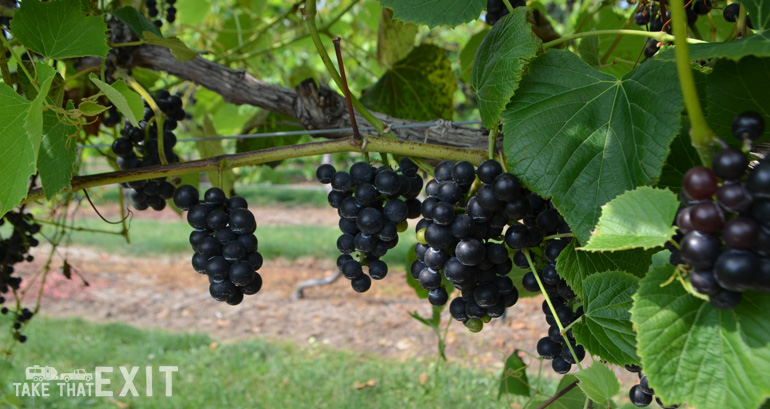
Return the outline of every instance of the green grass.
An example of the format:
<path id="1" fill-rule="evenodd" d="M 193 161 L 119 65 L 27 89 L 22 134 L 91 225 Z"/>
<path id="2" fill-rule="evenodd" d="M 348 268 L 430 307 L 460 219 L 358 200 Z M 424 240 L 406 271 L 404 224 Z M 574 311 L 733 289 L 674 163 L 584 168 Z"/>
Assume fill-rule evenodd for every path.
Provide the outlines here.
<path id="1" fill-rule="evenodd" d="M 173 221 L 163 221 L 140 219 L 133 219 L 129 232 L 131 244 L 127 245 L 122 236 L 96 233 L 72 231 L 72 244 L 97 248 L 101 251 L 112 254 L 147 256 L 151 255 L 180 253 L 191 257 L 192 253 L 188 239 L 191 229 L 185 220 Z M 259 242 L 259 250 L 266 259 L 283 258 L 293 260 L 302 257 L 311 257 L 322 259 L 335 260 L 339 254 L 335 244 L 340 234 L 338 229 L 333 227 L 308 225 L 278 226 L 263 225 L 258 227 L 256 232 Z M 413 234 L 406 232 L 400 235 L 398 245 L 382 259 L 392 266 L 403 266 L 406 259 L 406 253 L 416 241 Z M 85 218 L 76 222 L 78 227 L 96 229 L 119 230 L 119 226 L 108 225 L 99 219 Z"/>
<path id="2" fill-rule="evenodd" d="M 0 372 L 0 393 L 12 391 L 11 382 L 24 382 L 24 368 L 34 365 L 51 366 L 62 372 L 82 368 L 93 374 L 95 366 L 114 366 L 114 373 L 106 374 L 115 397 L 59 397 L 58 389 L 53 382 L 49 398 L 21 398 L 26 407 L 48 408 L 116 408 L 116 400 L 135 408 L 375 408 L 495 408 L 506 406 L 505 399 L 497 400 L 498 373 L 489 373 L 445 363 L 434 380 L 430 362 L 417 360 L 404 363 L 318 345 L 300 347 L 292 344 L 271 343 L 256 339 L 210 348 L 211 339 L 205 335 L 174 334 L 158 330 L 142 330 L 122 324 L 95 324 L 80 320 L 54 320 L 37 317 L 25 331 L 29 336 L 27 343 L 15 349 L 12 365 Z M 134 382 L 140 397 L 117 397 L 125 383 L 118 366 L 140 366 Z M 172 397 L 165 397 L 165 380 L 156 369 L 161 365 L 178 366 L 180 372 L 174 373 Z M 153 397 L 144 396 L 146 366 L 153 366 Z M 355 388 L 354 383 L 362 383 L 375 379 L 375 387 Z M 424 371 L 431 377 L 424 385 L 417 380 Z M 7 325 L 7 320 L 0 320 L 2 326 Z"/>

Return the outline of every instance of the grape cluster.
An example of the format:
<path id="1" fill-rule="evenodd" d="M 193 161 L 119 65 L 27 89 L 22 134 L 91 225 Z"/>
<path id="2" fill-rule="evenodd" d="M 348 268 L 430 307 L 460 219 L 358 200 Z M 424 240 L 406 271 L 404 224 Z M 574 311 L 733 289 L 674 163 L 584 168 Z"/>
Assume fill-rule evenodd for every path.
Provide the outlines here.
<path id="1" fill-rule="evenodd" d="M 337 265 L 344 277 L 350 280 L 353 289 L 357 292 L 364 292 L 371 288 L 371 279 L 382 280 L 388 272 L 388 266 L 381 258 L 398 243 L 398 233 L 407 229 L 407 218 L 415 218 L 419 216 L 420 202 L 417 198 L 423 188 L 423 179 L 417 174 L 418 168 L 412 161 L 405 157 L 400 160 L 398 172 L 386 166 L 376 168 L 365 162 L 356 162 L 350 168 L 349 172 L 336 170 L 331 164 L 323 164 L 317 169 L 316 176 L 321 183 L 330 184 L 332 189 L 328 196 L 329 204 L 339 212 L 339 228 L 342 234 L 337 241 L 337 248 L 342 253 L 337 260 Z M 368 266 L 368 275 L 364 274 L 362 266 Z M 359 251 L 358 261 L 352 254 Z"/>
<path id="2" fill-rule="evenodd" d="M 678 246 L 672 246 L 671 264 L 686 264 L 690 265 L 689 278 L 694 290 L 708 296 L 714 307 L 726 309 L 734 308 L 741 301 L 741 293 L 748 290 L 770 293 L 770 159 L 764 159 L 755 167 L 749 170 L 749 159 L 740 149 L 725 147 L 714 156 L 711 169 L 701 166 L 690 169 L 684 176 L 682 194 L 687 205 L 678 212 L 676 222 L 680 232 L 676 238 Z M 744 112 L 735 118 L 732 129 L 734 135 L 740 140 L 749 141 L 759 138 L 764 131 L 764 121 L 760 115 L 752 112 Z"/>
<path id="3" fill-rule="evenodd" d="M 165 19 L 170 25 L 175 22 L 177 10 L 175 6 L 176 0 L 164 0 L 168 7 L 165 9 L 166 14 Z M 148 16 L 152 18 L 159 17 L 160 13 L 159 6 L 157 0 L 147 0 L 146 3 Z M 163 25 L 163 21 L 159 18 L 152 22 L 159 28 Z"/>
<path id="4" fill-rule="evenodd" d="M 571 241 L 572 237 L 566 237 L 544 240 L 544 237 L 559 234 L 567 235 L 571 230 L 550 200 L 545 200 L 533 192 L 525 196 L 526 209 L 520 223 L 513 223 L 506 232 L 505 241 L 510 248 L 516 250 L 512 259 L 516 266 L 523 269 L 532 270 L 524 250 L 529 251 L 532 263 L 538 274 L 530 271 L 522 277 L 522 287 L 529 292 L 541 293 L 539 281 L 543 286 L 553 306 L 553 311 L 546 300 L 541 306 L 549 327 L 548 334 L 539 340 L 537 346 L 538 354 L 545 359 L 552 360 L 552 369 L 561 374 L 569 372 L 572 365 L 584 359 L 585 351 L 583 346 L 577 344 L 570 329 L 566 334 L 566 341 L 556 320 L 565 327 L 584 314 L 582 306 L 573 311 L 573 306 L 576 302 L 576 295 L 566 281 L 559 276 L 556 264 L 558 256 Z M 539 249 L 532 252 L 528 249 Z"/>
<path id="5" fill-rule="evenodd" d="M 40 242 L 33 236 L 40 231 L 40 225 L 36 223 L 32 214 L 20 212 L 8 212 L 0 221 L 0 226 L 9 223 L 13 229 L 11 236 L 0 240 L 0 259 L 2 263 L 0 267 L 0 306 L 6 302 L 6 295 L 19 289 L 22 278 L 14 275 L 15 264 L 25 261 L 32 262 L 35 258 L 28 252 L 31 248 L 37 246 Z M 26 342 L 26 336 L 20 333 L 21 325 L 30 319 L 33 314 L 29 309 L 24 308 L 18 311 L 14 311 L 15 317 L 13 325 L 14 338 L 20 342 Z M 4 315 L 12 311 L 4 305 L 0 311 Z"/>
<path id="6" fill-rule="evenodd" d="M 643 374 L 641 368 L 635 365 L 633 366 L 626 366 L 626 369 L 639 375 L 640 382 L 632 387 L 629 391 L 629 398 L 631 403 L 638 407 L 644 407 L 649 406 L 654 398 L 659 406 L 664 409 L 675 409 L 679 407 L 679 405 L 665 405 L 659 398 L 654 396 L 654 389 L 650 388 L 647 376 Z"/>
<path id="7" fill-rule="evenodd" d="M 507 223 L 523 216 L 518 193 L 521 187 L 519 180 L 512 174 L 503 172 L 501 165 L 493 160 L 488 160 L 479 165 L 478 169 L 466 161 L 455 162 L 447 160 L 439 163 L 435 169 L 434 178 L 426 184 L 425 192 L 427 196 L 421 207 L 422 218 L 416 226 L 418 244 L 415 248 L 416 259 L 410 267 L 410 272 L 423 288 L 429 290 L 428 299 L 433 306 L 444 306 L 448 300 L 447 281 L 460 291 L 462 295 L 453 299 L 449 306 L 451 317 L 465 324 L 470 331 L 477 332 L 483 329 L 484 322 L 503 315 L 508 307 L 513 306 L 518 300 L 518 292 L 508 275 L 513 265 L 505 245 L 499 242 Z"/>
<path id="8" fill-rule="evenodd" d="M 188 211 L 187 216 L 188 223 L 195 229 L 190 235 L 190 244 L 195 252 L 192 258 L 192 266 L 198 273 L 207 275 L 210 283 L 209 292 L 215 300 L 233 305 L 237 305 L 241 303 L 245 295 L 254 295 L 262 288 L 262 278 L 257 271 L 263 264 L 263 257 L 258 251 L 258 240 L 254 233 L 257 227 L 253 213 L 249 210 L 246 200 L 239 196 L 233 196 L 228 199 L 221 189 L 214 187 L 208 189 L 200 201 L 198 189 L 190 185 L 181 185 L 173 195 L 174 204 L 179 208 Z"/>
<path id="9" fill-rule="evenodd" d="M 498 21 L 509 13 L 509 11 L 502 0 L 487 0 L 487 11 L 486 15 L 485 20 L 489 25 L 494 25 Z M 513 8 L 522 7 L 526 7 L 526 0 L 511 0 L 510 3 Z"/>
<path id="10" fill-rule="evenodd" d="M 163 152 L 168 163 L 174 163 L 179 162 L 179 158 L 173 151 L 177 139 L 173 131 L 177 128 L 178 122 L 186 117 L 186 113 L 182 107 L 182 99 L 176 95 L 171 95 L 167 90 L 162 90 L 156 93 L 156 103 L 164 115 L 156 117 L 154 112 L 145 101 L 144 116 L 138 127 L 132 126 L 127 120 L 121 132 L 122 136 L 114 140 L 111 147 L 113 152 L 117 157 L 117 164 L 120 169 L 133 169 L 161 164 L 158 142 L 158 124 L 162 123 Z M 129 197 L 134 208 L 141 211 L 150 207 L 155 210 L 159 211 L 165 208 L 167 200 L 173 197 L 175 188 L 164 176 L 150 180 L 140 180 L 120 184 L 126 188 L 130 188 Z"/>

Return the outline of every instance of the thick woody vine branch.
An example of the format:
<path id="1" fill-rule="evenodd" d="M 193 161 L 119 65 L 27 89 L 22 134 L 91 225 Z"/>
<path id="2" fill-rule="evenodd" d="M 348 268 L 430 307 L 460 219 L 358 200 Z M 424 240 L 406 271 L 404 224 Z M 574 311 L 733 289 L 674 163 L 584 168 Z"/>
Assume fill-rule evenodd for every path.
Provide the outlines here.
<path id="1" fill-rule="evenodd" d="M 226 102 L 238 105 L 244 104 L 251 105 L 295 118 L 307 129 L 330 129 L 351 127 L 351 119 L 347 111 L 344 97 L 326 87 L 318 87 L 314 80 L 310 79 L 303 82 L 294 90 L 260 80 L 245 71 L 232 69 L 200 57 L 188 62 L 180 62 L 165 48 L 147 44 L 132 48 L 127 60 L 126 68 L 141 67 L 157 71 L 164 71 L 181 79 L 193 82 L 221 95 Z M 487 150 L 486 131 L 467 127 L 448 126 L 443 128 L 433 127 L 426 129 L 392 129 L 399 140 L 437 144 L 479 150 Z M 373 116 L 390 126 L 433 123 L 430 121 L 414 121 L 401 119 L 374 112 Z M 372 125 L 357 112 L 356 119 L 360 126 Z M 325 134 L 326 138 L 343 138 L 351 135 L 347 132 L 336 134 Z"/>

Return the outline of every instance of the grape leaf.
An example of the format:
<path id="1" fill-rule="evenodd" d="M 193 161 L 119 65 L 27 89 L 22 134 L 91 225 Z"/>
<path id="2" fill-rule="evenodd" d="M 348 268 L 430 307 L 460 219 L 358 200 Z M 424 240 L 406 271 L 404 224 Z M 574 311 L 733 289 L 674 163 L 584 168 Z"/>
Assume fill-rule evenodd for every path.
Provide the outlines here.
<path id="1" fill-rule="evenodd" d="M 716 62 L 713 72 L 708 76 L 707 119 L 716 134 L 735 146 L 739 147 L 743 144 L 733 137 L 731 129 L 733 118 L 744 111 L 754 111 L 760 113 L 766 120 L 770 119 L 770 83 L 767 79 L 770 71 L 770 58 L 746 57 L 737 62 L 726 60 L 720 60 Z M 768 126 L 759 141 L 770 141 L 770 126 Z"/>
<path id="2" fill-rule="evenodd" d="M 594 364 L 576 373 L 575 377 L 579 379 L 578 387 L 593 401 L 599 403 L 606 403 L 610 401 L 614 395 L 618 393 L 620 389 L 620 385 L 616 375 L 602 362 L 595 362 Z"/>
<path id="3" fill-rule="evenodd" d="M 39 147 L 40 139 L 34 140 L 28 136 L 24 126 L 31 102 L 20 96 L 5 84 L 0 84 L 0 144 L 4 147 L 0 152 L 0 215 L 4 215 L 8 211 L 15 206 L 26 196 L 28 179 L 35 169 L 35 155 Z"/>
<path id="4" fill-rule="evenodd" d="M 79 0 L 59 0 L 43 3 L 37 0 L 28 0 L 20 3 L 20 8 L 15 12 L 14 17 L 11 21 L 11 30 L 16 38 L 26 47 L 48 58 L 58 59 L 75 57 L 94 56 L 105 57 L 110 48 L 107 44 L 107 33 L 108 28 L 102 17 L 96 16 L 85 16 L 81 14 Z"/>
<path id="5" fill-rule="evenodd" d="M 486 0 L 422 0 L 418 1 L 410 0 L 381 0 L 381 6 L 391 8 L 394 12 L 394 18 L 410 23 L 421 24 L 425 24 L 432 28 L 438 26 L 445 25 L 451 27 L 466 23 L 478 18 L 481 12 L 486 6 Z"/>
<path id="6" fill-rule="evenodd" d="M 483 40 L 476 54 L 473 64 L 471 86 L 476 91 L 480 115 L 485 127 L 490 129 L 496 126 L 501 112 L 518 87 L 525 69 L 530 60 L 536 56 L 541 46 L 541 41 L 533 33 L 530 25 L 527 21 L 527 9 L 523 7 L 518 7 L 511 13 L 499 20 Z"/>
<path id="7" fill-rule="evenodd" d="M 516 93 L 503 113 L 506 154 L 511 172 L 517 174 L 530 189 L 545 197 L 552 196 L 555 204 L 582 243 L 586 242 L 599 217 L 600 207 L 619 194 L 658 179 L 668 151 L 668 146 L 679 130 L 682 95 L 678 88 L 676 70 L 673 64 L 655 61 L 647 62 L 625 76 L 623 80 L 594 70 L 573 53 L 559 50 L 550 50 L 532 62 Z"/>
<path id="8" fill-rule="evenodd" d="M 669 190 L 643 186 L 627 192 L 615 198 L 602 207 L 602 214 L 596 227 L 589 241 L 581 250 L 590 251 L 612 251 L 639 248 L 649 249 L 661 246 L 676 233 L 676 228 L 672 224 L 679 206 L 678 196 Z"/>
<path id="9" fill-rule="evenodd" d="M 595 37 L 589 37 L 583 38 L 580 42 L 578 46 L 578 52 L 581 58 L 588 64 L 595 69 L 599 69 L 601 65 L 600 58 L 600 47 L 599 36 Z"/>
<path id="10" fill-rule="evenodd" d="M 194 59 L 197 55 L 197 53 L 184 44 L 178 37 L 171 37 L 163 38 L 157 36 L 151 32 L 145 31 L 143 34 L 144 41 L 149 44 L 161 46 L 169 49 L 174 57 L 181 62 L 190 61 Z"/>
<path id="11" fill-rule="evenodd" d="M 77 153 L 75 145 L 76 140 L 68 138 L 76 133 L 77 127 L 69 126 L 59 121 L 55 113 L 46 111 L 43 116 L 44 122 L 43 135 L 38 154 L 37 165 L 43 190 L 48 200 L 63 189 L 70 187 L 70 182 L 73 174 Z"/>
<path id="12" fill-rule="evenodd" d="M 429 120 L 438 118 L 451 119 L 454 113 L 453 96 L 457 88 L 456 80 L 445 50 L 434 45 L 425 44 L 416 48 L 406 57 L 398 62 L 379 79 L 377 83 L 367 90 L 361 98 L 361 102 L 367 107 L 395 117 L 416 120 Z"/>
<path id="13" fill-rule="evenodd" d="M 107 97 L 119 111 L 122 114 L 126 117 L 133 126 L 138 126 L 138 119 L 142 118 L 144 111 L 144 106 L 141 96 L 135 92 L 129 89 L 123 81 L 119 80 L 110 85 L 98 79 L 95 75 L 91 74 L 89 78 Z"/>
<path id="14" fill-rule="evenodd" d="M 414 47 L 416 36 L 419 30 L 418 26 L 393 19 L 393 11 L 386 8 L 382 8 L 378 31 L 377 48 L 377 60 L 381 67 L 388 69 L 392 67 L 396 62 L 406 57 Z"/>
<path id="15" fill-rule="evenodd" d="M 586 400 L 586 396 L 580 388 L 575 387 L 554 401 L 547 405 L 548 409 L 571 409 L 582 408 L 584 405 Z M 562 391 L 577 379 L 573 374 L 566 374 L 560 381 L 556 389 L 558 391 Z M 524 409 L 538 409 L 542 407 L 549 398 L 538 398 L 530 400 Z M 595 405 L 594 408 L 598 409 L 602 408 Z"/>
<path id="16" fill-rule="evenodd" d="M 573 241 L 558 255 L 556 268 L 559 274 L 575 292 L 583 300 L 583 281 L 592 274 L 610 271 L 622 271 L 642 278 L 647 272 L 653 255 L 656 251 L 637 249 L 613 252 L 591 252 L 579 251 L 575 249 L 575 242 Z"/>
<path id="17" fill-rule="evenodd" d="M 126 6 L 112 12 L 112 14 L 128 26 L 140 39 L 144 39 L 143 32 L 148 31 L 159 37 L 163 37 L 158 27 L 151 22 L 141 13 L 135 8 L 130 6 Z"/>
<path id="18" fill-rule="evenodd" d="M 472 81 L 472 68 L 476 53 L 486 35 L 490 32 L 490 28 L 486 28 L 471 37 L 465 44 L 460 54 L 460 59 L 461 73 L 460 77 L 464 82 L 471 83 Z"/>
<path id="19" fill-rule="evenodd" d="M 108 107 L 99 104 L 91 101 L 83 101 L 78 105 L 78 110 L 82 115 L 87 116 L 94 116 L 99 114 L 109 109 Z"/>
<path id="20" fill-rule="evenodd" d="M 699 409 L 758 408 L 770 393 L 770 379 L 765 372 L 770 366 L 770 294 L 743 293 L 743 298 L 737 308 L 730 310 L 720 310 L 705 301 L 690 295 L 676 282 L 660 287 L 671 275 L 670 267 L 654 268 L 640 283 L 631 313 L 638 344 L 637 351 L 651 386 L 664 402 L 686 402 Z"/>
<path id="21" fill-rule="evenodd" d="M 530 396 L 531 393 L 526 372 L 526 366 L 518 355 L 519 351 L 515 349 L 506 360 L 501 376 L 498 393 L 498 399 L 505 393 L 523 396 Z"/>
<path id="22" fill-rule="evenodd" d="M 583 345 L 589 351 L 607 361 L 619 365 L 638 364 L 639 358 L 636 353 L 636 340 L 630 319 L 631 317 L 629 310 L 632 306 L 632 297 L 638 286 L 638 278 L 626 273 L 614 271 L 594 274 L 584 279 L 584 314 L 582 322 L 576 325 L 573 330 L 578 343 Z"/>
<path id="23" fill-rule="evenodd" d="M 35 96 L 29 108 L 24 126 L 28 137 L 38 147 L 43 133 L 43 105 L 47 97 L 54 78 L 56 73 L 54 69 L 39 61 L 36 65 L 36 70 L 39 87 L 39 91 Z M 37 156 L 37 149 L 35 149 L 35 159 Z"/>

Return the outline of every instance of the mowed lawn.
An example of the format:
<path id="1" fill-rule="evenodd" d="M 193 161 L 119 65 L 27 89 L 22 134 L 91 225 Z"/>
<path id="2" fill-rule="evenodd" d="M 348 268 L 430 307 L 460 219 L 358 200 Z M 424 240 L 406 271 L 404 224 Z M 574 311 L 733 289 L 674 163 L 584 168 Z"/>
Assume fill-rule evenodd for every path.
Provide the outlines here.
<path id="1" fill-rule="evenodd" d="M 27 342 L 14 348 L 11 363 L 0 361 L 0 380 L 5 392 L 15 393 L 13 383 L 25 382 L 25 368 L 34 365 L 55 367 L 59 372 L 70 372 L 81 368 L 92 374 L 96 366 L 113 367 L 113 372 L 103 374 L 111 382 L 102 389 L 114 392 L 112 397 L 79 396 L 60 397 L 59 387 L 51 382 L 50 397 L 20 397 L 23 407 L 38 408 L 338 408 L 491 408 L 507 407 L 514 402 L 507 395 L 498 400 L 497 393 L 500 374 L 443 363 L 437 376 L 429 356 L 425 361 L 399 362 L 319 345 L 303 346 L 267 342 L 258 339 L 219 345 L 203 334 L 181 334 L 141 329 L 121 324 L 96 324 L 77 319 L 67 320 L 36 317 L 25 331 L 29 338 Z M 121 365 L 130 373 L 130 367 L 140 367 L 132 382 L 139 396 L 134 397 L 127 387 L 125 396 L 119 396 L 126 383 L 120 369 Z M 166 397 L 166 374 L 159 372 L 159 366 L 177 366 L 179 371 L 171 374 L 171 396 Z M 152 370 L 153 397 L 146 396 L 147 366 Z M 8 326 L 7 317 L 0 320 L 0 327 Z"/>

